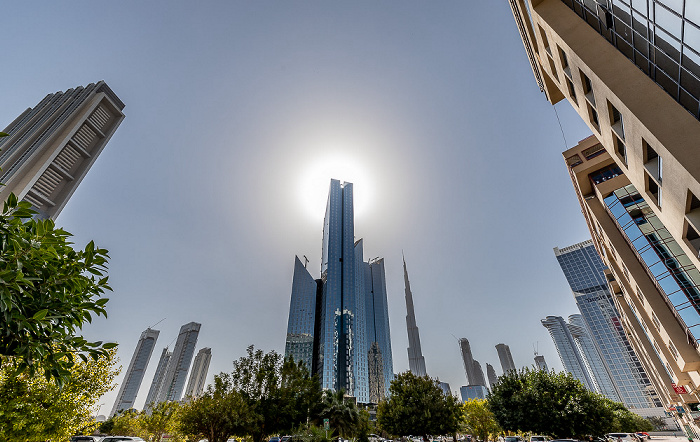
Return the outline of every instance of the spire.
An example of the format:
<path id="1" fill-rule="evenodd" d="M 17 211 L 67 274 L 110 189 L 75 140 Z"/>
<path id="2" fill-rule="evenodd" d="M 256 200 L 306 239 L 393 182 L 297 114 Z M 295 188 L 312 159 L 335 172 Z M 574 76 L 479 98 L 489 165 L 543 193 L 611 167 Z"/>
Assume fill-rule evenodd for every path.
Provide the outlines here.
<path id="1" fill-rule="evenodd" d="M 419 331 L 416 322 L 412 293 L 411 291 L 405 259 L 402 252 L 404 273 L 405 289 L 405 295 L 407 314 L 406 318 L 409 347 L 408 345 L 409 368 L 412 373 L 418 376 L 426 376 L 426 372 L 425 361 L 421 349 Z"/>

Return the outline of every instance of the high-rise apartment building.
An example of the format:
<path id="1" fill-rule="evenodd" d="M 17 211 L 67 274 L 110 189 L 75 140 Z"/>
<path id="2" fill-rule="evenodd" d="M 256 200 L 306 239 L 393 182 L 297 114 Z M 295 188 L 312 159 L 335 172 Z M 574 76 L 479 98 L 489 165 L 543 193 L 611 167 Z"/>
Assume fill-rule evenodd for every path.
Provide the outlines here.
<path id="1" fill-rule="evenodd" d="M 648 0 L 596 2 L 576 0 L 509 0 L 538 85 L 552 104 L 567 99 L 595 135 L 563 153 L 597 250 L 606 265 L 606 278 L 630 341 L 663 403 L 670 406 L 699 402 L 696 390 L 700 385 L 700 356 L 696 326 L 700 325 L 700 257 L 700 160 L 697 154 L 697 141 L 700 137 L 698 98 L 700 94 L 700 75 L 697 2 Z M 690 437 L 698 428 L 686 412 L 680 418 Z"/>
<path id="2" fill-rule="evenodd" d="M 452 394 L 449 383 L 445 382 L 439 382 L 439 385 L 445 395 L 449 396 L 452 395 Z"/>
<path id="3" fill-rule="evenodd" d="M 496 374 L 494 367 L 490 364 L 486 363 L 487 371 L 487 376 L 490 388 L 493 389 L 498 380 L 498 376 Z"/>
<path id="4" fill-rule="evenodd" d="M 199 350 L 194 360 L 185 392 L 185 398 L 189 398 L 193 399 L 198 397 L 202 394 L 205 384 L 211 359 L 211 348 L 206 347 Z"/>
<path id="5" fill-rule="evenodd" d="M 480 363 L 476 360 L 475 359 L 473 363 L 474 371 L 474 381 L 470 384 L 474 385 L 477 385 L 486 386 L 486 382 L 482 368 Z"/>
<path id="6" fill-rule="evenodd" d="M 481 385 L 469 385 L 460 387 L 460 395 L 463 401 L 465 402 L 471 399 L 485 399 L 488 394 L 488 391 L 485 386 Z"/>
<path id="7" fill-rule="evenodd" d="M 511 370 L 516 370 L 516 366 L 515 366 L 509 346 L 502 343 L 495 346 L 497 351 L 498 355 L 504 374 Z"/>
<path id="8" fill-rule="evenodd" d="M 56 218 L 99 155 L 124 118 L 123 110 L 124 104 L 103 80 L 94 84 L 48 95 L 33 108 L 28 108 L 3 131 L 10 135 L 0 139 L 0 183 L 4 184 L 0 189 L 0 201 L 5 201 L 11 192 L 21 199 L 31 203 L 41 218 Z"/>
<path id="9" fill-rule="evenodd" d="M 407 313 L 406 320 L 409 346 L 408 349 L 409 368 L 412 373 L 418 376 L 427 376 L 425 361 L 422 352 L 420 340 L 419 330 L 417 326 L 414 308 L 413 298 L 407 271 L 405 258 L 403 262 L 405 289 L 405 297 Z"/>
<path id="10" fill-rule="evenodd" d="M 535 367 L 539 370 L 549 371 L 547 364 L 543 355 L 537 355 L 534 357 Z"/>
<path id="11" fill-rule="evenodd" d="M 330 186 L 323 231 L 321 277 L 315 280 L 300 260 L 296 257 L 285 351 L 286 355 L 305 362 L 312 372 L 319 375 L 323 389 L 338 390 L 342 389 L 361 403 L 377 403 L 386 395 L 393 376 L 393 360 L 391 350 L 384 259 L 376 259 L 364 262 L 362 240 L 354 241 L 353 196 L 353 185 L 333 179 Z"/>
<path id="12" fill-rule="evenodd" d="M 562 249 L 555 248 L 554 252 L 570 286 L 583 320 L 589 330 L 597 351 L 600 355 L 611 380 L 610 388 L 615 390 L 621 402 L 630 408 L 640 410 L 662 406 L 660 399 L 642 365 L 632 347 L 623 329 L 619 314 L 609 289 L 604 272 L 605 266 L 596 251 L 592 241 L 588 240 Z"/>
<path id="13" fill-rule="evenodd" d="M 110 417 L 115 415 L 119 411 L 132 409 L 141 384 L 160 331 L 149 328 L 142 332 L 119 390 L 116 401 L 110 414 Z"/>
<path id="14" fill-rule="evenodd" d="M 181 327 L 175 346 L 167 366 L 162 384 L 156 402 L 177 401 L 181 399 L 184 390 L 188 372 L 191 364 L 201 325 L 195 322 L 191 322 Z"/>
<path id="15" fill-rule="evenodd" d="M 583 356 L 577 348 L 573 337 L 565 320 L 559 316 L 548 316 L 540 322 L 547 329 L 551 336 L 558 354 L 566 371 L 570 373 L 574 378 L 578 380 L 590 391 L 597 391 L 596 387 L 584 361 Z"/>
<path id="16" fill-rule="evenodd" d="M 165 378 L 165 376 L 172 353 L 171 353 L 166 346 L 163 350 L 147 395 L 145 403 L 144 410 L 150 410 L 157 400 Z"/>
<path id="17" fill-rule="evenodd" d="M 460 338 L 458 342 L 467 379 L 467 383 L 470 385 L 479 385 L 475 382 L 476 380 L 476 376 L 474 372 L 474 361 L 469 341 L 465 338 Z"/>

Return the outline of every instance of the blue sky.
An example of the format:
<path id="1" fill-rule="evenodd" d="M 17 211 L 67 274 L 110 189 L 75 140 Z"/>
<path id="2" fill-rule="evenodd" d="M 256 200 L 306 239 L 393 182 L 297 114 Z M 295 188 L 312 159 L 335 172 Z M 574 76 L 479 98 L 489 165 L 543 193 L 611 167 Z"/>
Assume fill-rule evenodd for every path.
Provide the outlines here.
<path id="1" fill-rule="evenodd" d="M 357 203 L 356 236 L 365 238 L 365 257 L 383 256 L 386 264 L 395 372 L 408 369 L 401 250 L 406 256 L 428 372 L 458 389 L 466 381 L 455 336 L 469 338 L 476 359 L 500 368 L 494 345 L 509 343 L 517 366 L 533 364 L 533 343 L 553 368 L 562 369 L 554 347 L 539 319 L 551 314 L 567 316 L 577 309 L 552 251 L 589 238 L 560 152 L 591 134 L 566 102 L 556 105 L 567 141 L 565 145 L 554 110 L 536 86 L 507 1 L 261 2 L 140 2 L 31 2 L 4 5 L 0 125 L 4 126 L 46 94 L 104 79 L 124 102 L 127 117 L 58 219 L 81 246 L 92 239 L 111 251 L 110 280 L 114 290 L 108 305 L 109 318 L 97 320 L 84 331 L 92 339 L 117 340 L 122 364 L 127 365 L 142 330 L 160 320 L 161 334 L 136 404 L 144 401 L 161 349 L 175 339 L 180 326 L 193 320 L 202 323 L 198 347 L 212 347 L 211 375 L 228 370 L 249 344 L 283 352 L 294 255 L 307 255 L 316 277 L 320 261 L 323 212 L 330 177 L 354 182 Z M 102 414 L 110 411 L 115 392 L 103 398 Z"/>

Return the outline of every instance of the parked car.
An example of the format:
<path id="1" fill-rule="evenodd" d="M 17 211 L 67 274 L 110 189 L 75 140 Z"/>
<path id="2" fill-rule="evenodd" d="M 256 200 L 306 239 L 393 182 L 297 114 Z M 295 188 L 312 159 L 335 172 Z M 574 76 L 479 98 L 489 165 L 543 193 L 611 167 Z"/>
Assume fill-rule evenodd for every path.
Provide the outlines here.
<path id="1" fill-rule="evenodd" d="M 507 436 L 504 438 L 504 442 L 524 442 L 523 438 L 519 436 Z"/>
<path id="2" fill-rule="evenodd" d="M 548 436 L 532 435 L 529 440 L 531 442 L 547 442 L 551 440 Z"/>
<path id="3" fill-rule="evenodd" d="M 99 441 L 102 437 L 94 436 L 89 436 L 81 435 L 79 436 L 75 436 L 71 437 L 70 442 L 95 442 Z"/>
<path id="4" fill-rule="evenodd" d="M 281 442 L 281 438 L 279 437 L 271 437 L 268 442 Z"/>
<path id="5" fill-rule="evenodd" d="M 605 435 L 609 439 L 611 439 L 616 442 L 637 442 L 641 439 L 635 434 L 631 433 L 610 433 Z"/>
<path id="6" fill-rule="evenodd" d="M 130 441 L 145 442 L 142 438 L 138 437 L 120 436 L 108 436 L 104 438 L 99 442 L 113 442 Z"/>
<path id="7" fill-rule="evenodd" d="M 643 440 L 647 440 L 650 439 L 650 435 L 646 432 L 639 432 L 635 433 L 639 438 Z"/>

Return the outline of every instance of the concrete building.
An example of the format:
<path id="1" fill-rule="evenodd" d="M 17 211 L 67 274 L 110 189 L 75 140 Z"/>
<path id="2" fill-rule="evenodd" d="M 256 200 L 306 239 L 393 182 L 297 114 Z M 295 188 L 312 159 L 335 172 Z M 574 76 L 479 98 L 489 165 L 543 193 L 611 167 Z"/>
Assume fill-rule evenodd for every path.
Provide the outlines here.
<path id="1" fill-rule="evenodd" d="M 199 350 L 194 360 L 185 392 L 185 398 L 189 399 L 193 399 L 198 397 L 202 394 L 205 384 L 211 359 L 211 348 L 206 347 Z"/>
<path id="2" fill-rule="evenodd" d="M 462 401 L 466 402 L 471 399 L 485 399 L 488 394 L 488 391 L 485 386 L 479 385 L 460 386 L 460 393 Z"/>
<path id="3" fill-rule="evenodd" d="M 543 355 L 537 355 L 534 357 L 535 367 L 540 370 L 549 371 L 547 364 Z"/>
<path id="4" fill-rule="evenodd" d="M 28 108 L 3 131 L 10 135 L 0 139 L 0 183 L 4 184 L 0 189 L 0 201 L 5 201 L 11 192 L 20 199 L 30 202 L 41 218 L 56 218 L 99 155 L 124 118 L 124 104 L 103 80 L 84 87 L 80 86 L 66 91 L 49 94 L 33 108 Z"/>
<path id="5" fill-rule="evenodd" d="M 139 390 L 156 342 L 160 332 L 149 328 L 142 332 L 119 390 L 116 401 L 110 414 L 110 417 L 115 415 L 118 411 L 127 410 L 134 407 L 134 403 Z"/>
<path id="6" fill-rule="evenodd" d="M 163 350 L 150 387 L 147 396 L 145 403 L 144 410 L 150 410 L 152 406 L 156 403 L 158 396 L 163 384 L 165 376 L 172 353 L 171 353 L 166 346 Z"/>
<path id="7" fill-rule="evenodd" d="M 502 368 L 504 373 L 506 373 L 511 370 L 517 370 L 515 365 L 508 345 L 502 343 L 495 346 L 497 351 Z"/>
<path id="8" fill-rule="evenodd" d="M 187 378 L 187 375 L 191 364 L 201 325 L 195 322 L 191 322 L 181 327 L 176 343 L 165 372 L 163 382 L 156 400 L 157 403 L 168 401 L 177 401 L 181 400 Z"/>
<path id="9" fill-rule="evenodd" d="M 697 147 L 700 131 L 698 100 L 700 96 L 699 20 L 697 2 L 663 2 L 652 0 L 601 2 L 574 0 L 509 0 L 512 10 L 538 85 L 552 105 L 566 98 L 593 132 L 593 137 L 566 151 L 564 155 L 596 248 L 607 267 L 606 276 L 626 333 L 663 403 L 668 406 L 698 403 L 697 389 L 700 385 L 700 357 L 696 326 L 700 325 L 700 257 L 700 163 Z M 695 437 L 698 428 L 686 412 L 681 418 L 688 434 Z"/>
<path id="10" fill-rule="evenodd" d="M 577 347 L 566 321 L 561 316 L 548 316 L 540 322 L 547 329 L 551 336 L 564 368 L 568 372 L 576 379 L 580 381 L 588 390 L 596 392 L 597 389 L 587 368 L 583 356 Z"/>
<path id="11" fill-rule="evenodd" d="M 460 338 L 458 342 L 467 379 L 467 383 L 470 385 L 478 385 L 476 381 L 476 376 L 474 372 L 474 361 L 469 341 L 465 338 Z"/>
<path id="12" fill-rule="evenodd" d="M 409 345 L 408 348 L 409 368 L 412 373 L 418 376 L 427 376 L 425 361 L 422 352 L 420 340 L 419 330 L 417 326 L 416 321 L 412 294 L 405 261 L 405 258 L 403 262 L 405 289 L 405 297 L 407 313 L 406 318 L 407 329 Z"/>
<path id="13" fill-rule="evenodd" d="M 493 389 L 498 380 L 498 376 L 496 374 L 494 367 L 490 364 L 486 363 L 487 371 L 487 376 L 489 384 L 489 389 Z"/>

